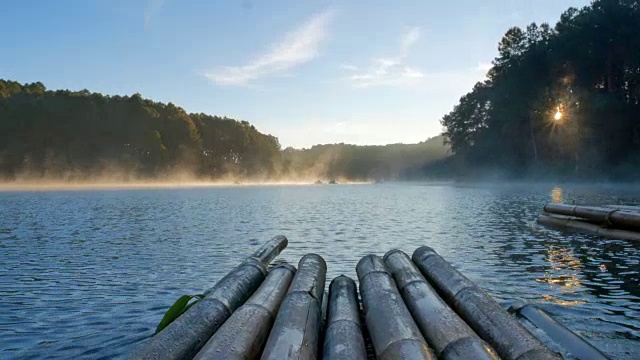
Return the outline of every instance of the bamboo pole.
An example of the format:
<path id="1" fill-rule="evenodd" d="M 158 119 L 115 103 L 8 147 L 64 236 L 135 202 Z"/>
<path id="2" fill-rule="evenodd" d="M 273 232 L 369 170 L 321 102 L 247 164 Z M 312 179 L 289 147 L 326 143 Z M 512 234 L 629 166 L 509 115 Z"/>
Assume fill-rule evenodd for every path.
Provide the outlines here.
<path id="1" fill-rule="evenodd" d="M 544 331 L 546 335 L 577 359 L 605 360 L 609 358 L 592 345 L 563 325 L 558 322 L 550 316 L 543 310 L 536 307 L 530 304 L 525 304 L 521 303 L 510 307 L 510 310 L 525 318 L 538 328 Z"/>
<path id="2" fill-rule="evenodd" d="M 369 255 L 361 259 L 357 265 L 356 269 L 360 283 L 360 289 L 365 315 L 365 320 L 377 358 L 381 360 L 410 359 L 432 359 L 436 358 L 427 344 L 402 299 L 393 279 L 386 269 L 382 259 L 374 255 Z"/>
<path id="3" fill-rule="evenodd" d="M 549 350 L 521 324 L 480 288 L 455 269 L 445 260 L 429 247 L 424 246 L 414 252 L 412 258 L 414 262 L 428 281 L 435 287 L 445 300 L 474 330 L 479 335 L 495 349 L 501 357 L 507 360 L 537 360 L 562 359 L 559 355 Z"/>
<path id="4" fill-rule="evenodd" d="M 601 224 L 609 224 L 613 227 L 627 228 L 629 229 L 640 230 L 640 214 L 633 212 L 620 210 L 615 208 L 594 207 L 584 206 L 574 206 L 570 205 L 550 203 L 544 206 L 544 211 L 553 214 L 578 217 L 583 218 L 589 221 Z"/>
<path id="5" fill-rule="evenodd" d="M 429 343 L 434 349 L 439 359 L 450 360 L 480 359 L 492 360 L 499 359 L 497 353 L 483 340 L 443 301 L 404 252 L 397 250 L 392 250 L 384 256 L 385 263 L 397 284 L 401 294 L 407 306 L 418 326 Z"/>
<path id="6" fill-rule="evenodd" d="M 282 265 L 272 269 L 262 284 L 245 304 L 240 307 L 215 333 L 195 357 L 194 360 L 245 360 L 258 359 L 269 334 L 279 307 L 284 297 L 296 271 L 295 267 L 288 265 Z"/>
<path id="7" fill-rule="evenodd" d="M 635 241 L 640 241 L 640 233 L 626 230 L 606 228 L 601 227 L 601 226 L 577 219 L 554 215 L 539 215 L 537 219 L 538 223 L 549 227 L 564 228 L 586 233 L 593 233 L 593 234 L 610 238 L 617 239 Z"/>
<path id="8" fill-rule="evenodd" d="M 283 236 L 276 236 L 219 281 L 215 286 L 205 293 L 205 298 L 199 301 L 164 329 L 139 347 L 130 355 L 128 359 L 156 359 L 175 360 L 193 357 L 216 331 L 231 315 L 260 285 L 265 278 L 267 265 L 274 258 L 287 246 L 287 239 Z"/>
<path id="9" fill-rule="evenodd" d="M 251 256 L 256 259 L 261 263 L 268 265 L 272 260 L 286 248 L 288 244 L 288 240 L 284 236 L 280 235 L 275 237 L 270 241 L 266 243 Z"/>
<path id="10" fill-rule="evenodd" d="M 350 278 L 345 276 L 338 276 L 330 283 L 327 323 L 324 342 L 323 355 L 323 360 L 367 360 L 366 348 L 361 328 L 360 317 L 356 285 L 354 281 Z"/>
<path id="11" fill-rule="evenodd" d="M 266 360 L 305 359 L 316 359 L 317 355 L 321 326 L 321 303 L 324 292 L 326 269 L 326 264 L 320 255 L 313 254 L 307 254 L 300 260 L 298 270 L 282 303 L 274 324 L 267 341 L 261 359 Z"/>

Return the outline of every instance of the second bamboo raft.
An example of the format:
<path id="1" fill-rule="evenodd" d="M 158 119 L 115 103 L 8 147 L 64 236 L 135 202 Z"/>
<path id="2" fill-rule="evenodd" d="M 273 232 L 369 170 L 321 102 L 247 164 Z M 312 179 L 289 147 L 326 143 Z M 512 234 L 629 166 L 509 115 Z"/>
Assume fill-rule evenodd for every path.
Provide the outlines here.
<path id="1" fill-rule="evenodd" d="M 544 206 L 545 214 L 540 215 L 537 220 L 538 223 L 549 227 L 564 228 L 598 235 L 610 238 L 634 241 L 640 241 L 640 208 L 628 206 L 615 206 L 611 205 L 604 207 L 582 206 L 575 206 L 571 205 L 550 203 Z"/>

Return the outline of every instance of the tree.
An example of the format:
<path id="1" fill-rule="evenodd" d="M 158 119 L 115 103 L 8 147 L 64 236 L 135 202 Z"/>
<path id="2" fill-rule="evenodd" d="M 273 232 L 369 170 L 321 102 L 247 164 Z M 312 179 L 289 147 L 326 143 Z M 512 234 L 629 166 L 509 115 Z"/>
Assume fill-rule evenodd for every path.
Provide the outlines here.
<path id="1" fill-rule="evenodd" d="M 500 167 L 515 176 L 522 176 L 532 171 L 580 176 L 623 172 L 640 166 L 640 125 L 637 118 L 640 113 L 640 9 L 638 0 L 597 0 L 582 9 L 570 8 L 564 13 L 553 29 L 547 24 L 531 24 L 524 30 L 514 27 L 507 31 L 498 46 L 499 55 L 493 62 L 487 81 L 474 87 L 441 121 L 456 157 L 470 161 L 469 166 L 484 167 Z M 561 119 L 553 121 L 556 111 L 562 111 Z M 627 171 L 630 176 L 635 172 Z"/>
<path id="2" fill-rule="evenodd" d="M 89 178 L 97 174 L 114 174 L 119 171 L 124 178 L 150 177 L 182 170 L 204 178 L 217 178 L 233 173 L 239 175 L 274 174 L 281 165 L 280 145 L 275 137 L 261 133 L 247 122 L 199 114 L 188 114 L 182 108 L 145 99 L 140 95 L 110 97 L 84 90 L 77 92 L 65 91 L 47 91 L 42 83 L 22 84 L 12 81 L 0 80 L 0 174 L 6 178 L 48 176 L 68 179 Z"/>

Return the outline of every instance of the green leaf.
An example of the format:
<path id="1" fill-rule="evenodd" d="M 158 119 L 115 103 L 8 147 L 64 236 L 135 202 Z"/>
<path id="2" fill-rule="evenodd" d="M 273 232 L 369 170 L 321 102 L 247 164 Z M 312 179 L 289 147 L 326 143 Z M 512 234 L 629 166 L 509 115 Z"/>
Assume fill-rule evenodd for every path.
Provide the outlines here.
<path id="1" fill-rule="evenodd" d="M 154 335 L 157 334 L 190 308 L 194 304 L 199 300 L 205 297 L 203 294 L 198 294 L 196 295 L 184 295 L 179 298 L 167 311 L 158 325 Z M 191 302 L 190 301 L 195 298 L 195 301 Z"/>

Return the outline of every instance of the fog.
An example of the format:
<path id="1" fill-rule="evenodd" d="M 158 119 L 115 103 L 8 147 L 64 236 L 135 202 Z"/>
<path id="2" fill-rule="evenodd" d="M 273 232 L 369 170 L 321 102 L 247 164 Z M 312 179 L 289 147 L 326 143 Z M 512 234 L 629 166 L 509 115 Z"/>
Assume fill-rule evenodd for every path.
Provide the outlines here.
<path id="1" fill-rule="evenodd" d="M 141 175 L 131 171 L 111 167 L 100 171 L 87 172 L 77 171 L 50 171 L 39 175 L 35 172 L 25 171 L 16 175 L 15 179 L 0 181 L 0 191 L 9 191 L 96 190 L 143 189 L 185 188 L 226 187 L 259 186 L 304 185 L 313 185 L 328 184 L 331 179 L 341 185 L 368 184 L 373 182 L 369 180 L 355 180 L 342 177 L 329 178 L 324 174 L 318 172 L 310 173 L 305 176 L 291 174 L 287 175 L 269 176 L 265 174 L 248 176 L 229 174 L 214 178 L 196 175 L 194 171 L 186 169 L 176 169 L 153 176 Z"/>

